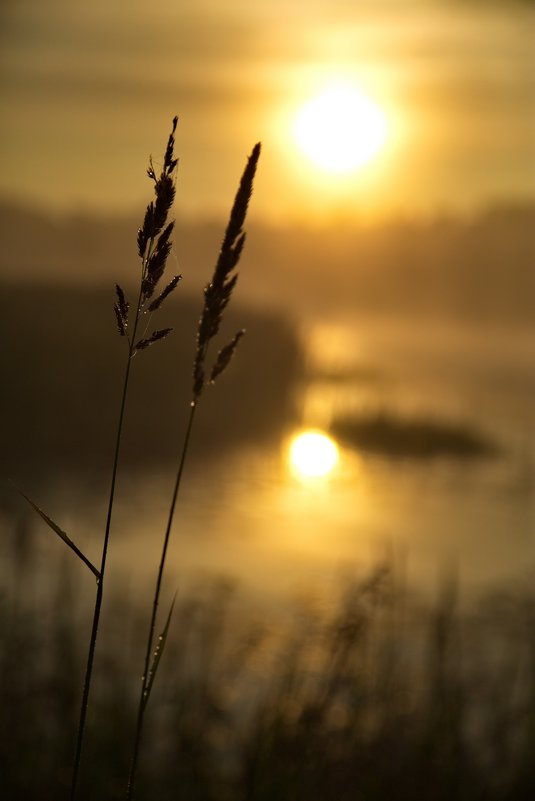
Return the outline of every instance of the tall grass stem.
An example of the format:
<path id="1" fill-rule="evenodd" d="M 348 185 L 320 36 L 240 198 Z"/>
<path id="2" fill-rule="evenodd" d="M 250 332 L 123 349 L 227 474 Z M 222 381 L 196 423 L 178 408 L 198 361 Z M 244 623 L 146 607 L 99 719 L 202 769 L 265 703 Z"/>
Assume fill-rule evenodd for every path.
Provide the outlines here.
<path id="1" fill-rule="evenodd" d="M 135 737 L 131 767 L 127 791 L 127 800 L 132 801 L 134 795 L 135 781 L 144 720 L 144 716 L 147 700 L 147 687 L 149 678 L 150 662 L 153 651 L 157 613 L 170 536 L 174 519 L 175 510 L 190 441 L 197 406 L 196 402 L 192 401 L 188 422 L 185 434 L 170 507 L 155 588 L 150 625 L 145 656 L 144 668 L 138 710 Z"/>
<path id="2" fill-rule="evenodd" d="M 105 575 L 113 511 L 120 450 L 132 360 L 135 350 L 136 333 L 139 319 L 139 311 L 141 304 L 142 292 L 140 288 L 132 336 L 129 341 L 128 355 L 124 378 L 117 429 L 109 496 L 105 530 L 102 550 L 100 570 L 100 578 L 97 582 L 97 587 L 93 617 L 92 627 L 85 674 L 72 776 L 70 795 L 70 801 L 75 801 L 77 792 L 82 752 L 84 740 L 89 699 L 94 661 L 103 596 Z"/>

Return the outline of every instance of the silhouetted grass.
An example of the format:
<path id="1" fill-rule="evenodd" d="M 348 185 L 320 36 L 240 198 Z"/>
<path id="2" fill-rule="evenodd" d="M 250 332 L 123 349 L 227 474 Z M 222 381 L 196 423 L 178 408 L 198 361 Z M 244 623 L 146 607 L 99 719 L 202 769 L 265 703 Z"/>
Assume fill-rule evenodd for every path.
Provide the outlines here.
<path id="1" fill-rule="evenodd" d="M 227 344 L 219 350 L 210 369 L 207 363 L 211 346 L 219 333 L 226 309 L 232 297 L 238 278 L 236 270 L 247 237 L 243 230 L 261 148 L 259 143 L 254 147 L 243 172 L 211 280 L 204 288 L 204 301 L 197 329 L 196 348 L 193 363 L 193 379 L 189 415 L 182 446 L 178 459 L 176 475 L 163 542 L 155 586 L 143 668 L 134 742 L 132 763 L 129 775 L 127 795 L 128 801 L 134 797 L 138 760 L 141 746 L 146 710 L 154 681 L 166 643 L 175 601 L 171 605 L 164 626 L 155 646 L 156 622 L 169 542 L 175 515 L 176 506 L 187 456 L 197 408 L 202 395 L 208 385 L 213 385 L 231 362 L 238 344 L 245 333 L 244 329 L 240 329 Z"/>
<path id="2" fill-rule="evenodd" d="M 71 801 L 77 797 L 82 754 L 85 743 L 90 694 L 92 688 L 94 663 L 102 609 L 115 494 L 132 365 L 135 356 L 168 336 L 172 328 L 150 329 L 151 318 L 177 286 L 182 277 L 176 274 L 162 289 L 161 282 L 172 246 L 173 222 L 168 222 L 168 216 L 175 197 L 175 172 L 178 161 L 174 154 L 175 136 L 178 118 L 174 117 L 161 168 L 156 170 L 151 157 L 147 173 L 154 186 L 154 198 L 148 205 L 141 225 L 137 233 L 137 249 L 140 262 L 139 283 L 133 296 L 138 298 L 132 306 L 122 286 L 116 284 L 115 320 L 119 336 L 126 342 L 126 361 L 115 434 L 109 494 L 100 561 L 98 568 L 75 543 L 69 534 L 20 489 L 20 494 L 41 518 L 91 571 L 97 580 L 93 616 L 81 700 L 70 790 Z M 133 798 L 138 758 L 146 709 L 165 644 L 174 605 L 173 601 L 160 637 L 155 639 L 157 615 L 168 546 L 196 409 L 206 386 L 214 383 L 227 368 L 244 333 L 242 328 L 217 353 L 210 369 L 208 362 L 210 347 L 219 333 L 225 311 L 231 299 L 238 277 L 236 270 L 245 242 L 244 225 L 260 151 L 258 143 L 250 155 L 238 189 L 212 277 L 204 290 L 204 301 L 197 331 L 189 416 L 182 448 L 179 457 L 175 484 L 171 499 L 154 594 L 146 647 L 127 795 L 128 799 Z M 164 388 L 152 387 L 157 396 Z M 63 332 L 62 341 L 67 338 L 69 332 Z M 46 382 L 51 382 L 47 373 Z"/>
<path id="3" fill-rule="evenodd" d="M 119 335 L 127 341 L 126 363 L 118 415 L 110 483 L 109 496 L 99 569 L 90 566 L 96 576 L 97 583 L 93 616 L 83 687 L 70 792 L 71 801 L 76 798 L 85 733 L 95 654 L 104 593 L 106 571 L 122 435 L 130 381 L 131 367 L 134 357 L 140 352 L 168 335 L 172 328 L 156 329 L 148 333 L 151 316 L 177 285 L 181 276 L 175 276 L 159 295 L 154 297 L 165 270 L 166 262 L 172 246 L 171 237 L 175 222 L 168 223 L 168 216 L 175 197 L 175 170 L 178 162 L 174 155 L 174 139 L 178 118 L 174 117 L 160 174 L 156 174 L 151 159 L 147 172 L 154 185 L 154 200 L 148 204 L 142 224 L 138 231 L 137 240 L 140 263 L 139 287 L 136 292 L 137 302 L 131 309 L 122 287 L 116 284 L 116 301 L 114 308 Z M 60 527 L 30 501 L 36 510 L 54 531 L 79 555 L 79 551 Z M 87 559 L 82 555 L 82 559 L 87 563 Z"/>

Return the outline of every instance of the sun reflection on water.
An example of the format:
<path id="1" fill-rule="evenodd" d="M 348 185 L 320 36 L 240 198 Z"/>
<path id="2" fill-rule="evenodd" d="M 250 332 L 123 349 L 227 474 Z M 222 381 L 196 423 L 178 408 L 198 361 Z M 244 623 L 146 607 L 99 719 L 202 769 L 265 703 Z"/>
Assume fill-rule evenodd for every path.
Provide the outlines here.
<path id="1" fill-rule="evenodd" d="M 330 475 L 337 466 L 339 459 L 339 451 L 336 442 L 324 432 L 319 430 L 306 430 L 300 432 L 293 437 L 290 444 L 288 454 L 289 463 L 292 474 L 303 480 L 322 478 Z"/>

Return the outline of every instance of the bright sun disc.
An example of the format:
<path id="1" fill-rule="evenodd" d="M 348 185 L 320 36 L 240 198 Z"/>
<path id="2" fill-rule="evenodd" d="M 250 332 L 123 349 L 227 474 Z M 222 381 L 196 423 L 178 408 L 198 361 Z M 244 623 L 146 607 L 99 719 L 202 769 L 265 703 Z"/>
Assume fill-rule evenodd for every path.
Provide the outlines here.
<path id="1" fill-rule="evenodd" d="M 316 477 L 323 476 L 331 472 L 337 463 L 338 459 L 338 449 L 334 441 L 324 433 L 317 431 L 305 431 L 294 438 L 290 446 L 289 457 L 291 466 L 296 475 L 304 477 Z"/>
<path id="2" fill-rule="evenodd" d="M 387 131 L 386 116 L 379 107 L 359 91 L 351 86 L 339 85 L 330 88 L 318 95 L 301 108 L 295 119 L 294 132 L 297 143 L 302 152 L 315 164 L 321 168 L 334 173 L 342 173 L 356 169 L 372 159 L 382 147 L 386 139 Z"/>

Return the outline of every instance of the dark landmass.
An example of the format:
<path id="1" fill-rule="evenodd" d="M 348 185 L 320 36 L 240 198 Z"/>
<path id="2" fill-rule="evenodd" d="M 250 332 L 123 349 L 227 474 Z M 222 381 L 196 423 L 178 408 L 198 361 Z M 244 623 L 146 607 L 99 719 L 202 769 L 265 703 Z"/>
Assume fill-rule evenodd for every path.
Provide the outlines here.
<path id="1" fill-rule="evenodd" d="M 340 418 L 334 421 L 331 427 L 331 433 L 342 442 L 361 451 L 390 458 L 429 459 L 444 457 L 459 459 L 468 459 L 492 456 L 498 453 L 497 446 L 471 428 L 449 422 L 419 418 L 413 419 L 401 419 L 385 413 L 362 417 Z"/>
<path id="2" fill-rule="evenodd" d="M 80 472 L 108 471 L 112 454 L 125 363 L 126 341 L 118 336 L 113 310 L 114 296 L 112 283 L 108 289 L 58 286 L 0 284 L 3 311 L 0 317 L 0 374 L 2 378 L 0 397 L 0 475 L 14 479 L 74 469 Z M 220 347 L 242 326 L 247 331 L 234 361 L 215 386 L 208 388 L 201 402 L 191 458 L 242 445 L 253 438 L 257 443 L 281 433 L 293 411 L 294 384 L 299 372 L 300 353 L 292 328 L 279 314 L 258 313 L 235 306 L 226 319 Z M 193 354 L 201 297 L 195 300 L 180 294 L 180 288 L 158 315 L 155 327 L 174 327 L 169 338 L 136 355 L 127 410 L 123 455 L 124 464 L 137 468 L 176 459 L 191 400 Z"/>

